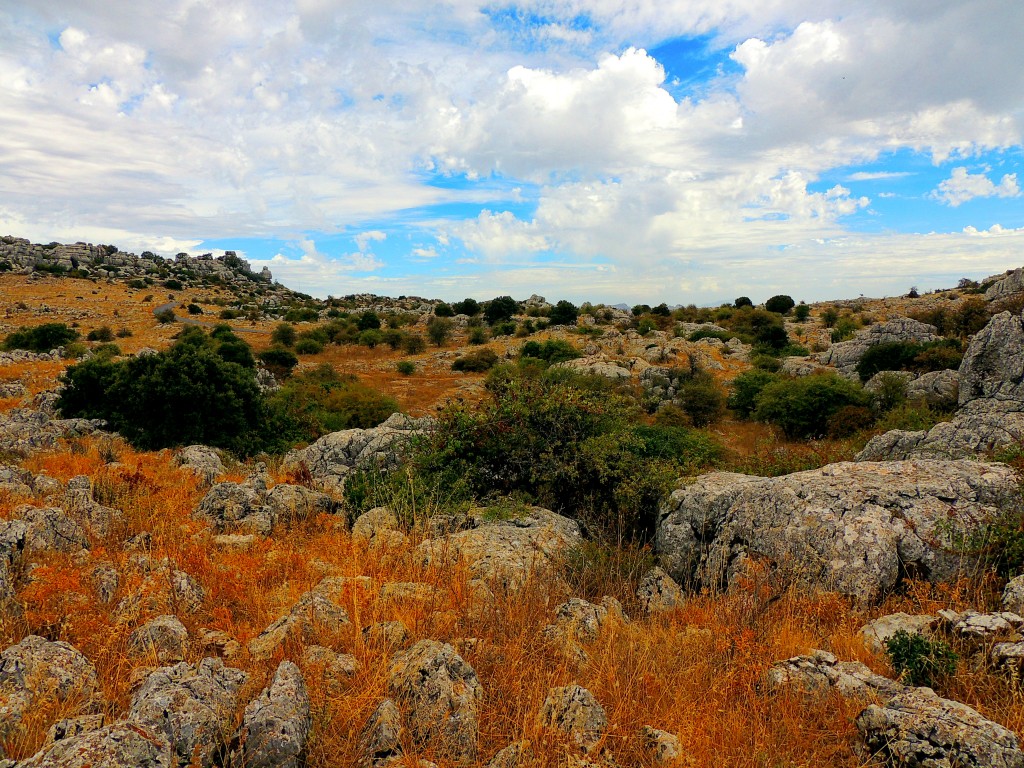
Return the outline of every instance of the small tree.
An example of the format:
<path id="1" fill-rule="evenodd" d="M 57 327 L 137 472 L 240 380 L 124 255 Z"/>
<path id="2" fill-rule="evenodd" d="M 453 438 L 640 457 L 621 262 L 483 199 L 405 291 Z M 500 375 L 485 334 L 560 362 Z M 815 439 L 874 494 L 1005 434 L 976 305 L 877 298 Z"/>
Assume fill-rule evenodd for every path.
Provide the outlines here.
<path id="1" fill-rule="evenodd" d="M 765 309 L 776 314 L 785 315 L 795 306 L 794 300 L 789 295 L 777 295 L 768 299 L 765 303 Z"/>
<path id="2" fill-rule="evenodd" d="M 462 314 L 473 317 L 481 313 L 481 305 L 475 299 L 467 298 L 451 306 L 455 313 Z"/>
<path id="3" fill-rule="evenodd" d="M 810 314 L 810 307 L 802 302 L 794 308 L 794 316 L 797 321 L 802 323 L 806 321 Z"/>
<path id="4" fill-rule="evenodd" d="M 168 324 L 176 321 L 176 317 L 172 309 L 167 308 L 155 313 L 154 316 L 157 321 L 161 324 Z"/>
<path id="5" fill-rule="evenodd" d="M 450 336 L 453 326 L 452 321 L 447 318 L 434 316 L 427 324 L 427 333 L 431 341 L 438 347 L 443 346 Z"/>
<path id="6" fill-rule="evenodd" d="M 488 302 L 484 310 L 484 315 L 487 322 L 492 325 L 511 319 L 518 310 L 518 303 L 509 296 L 500 296 Z"/>
<path id="7" fill-rule="evenodd" d="M 290 347 L 294 345 L 297 335 L 295 327 L 289 323 L 280 323 L 274 329 L 271 334 L 271 339 L 272 343 L 285 347 Z"/>
<path id="8" fill-rule="evenodd" d="M 452 317 L 455 313 L 452 307 L 445 302 L 439 302 L 434 308 L 434 314 L 438 317 Z"/>
<path id="9" fill-rule="evenodd" d="M 551 309 L 550 320 L 550 325 L 576 325 L 579 313 L 578 307 L 566 300 L 561 300 Z"/>
<path id="10" fill-rule="evenodd" d="M 749 297 L 745 296 L 741 296 L 736 298 L 733 305 L 737 308 L 748 307 L 753 307 L 753 302 Z"/>

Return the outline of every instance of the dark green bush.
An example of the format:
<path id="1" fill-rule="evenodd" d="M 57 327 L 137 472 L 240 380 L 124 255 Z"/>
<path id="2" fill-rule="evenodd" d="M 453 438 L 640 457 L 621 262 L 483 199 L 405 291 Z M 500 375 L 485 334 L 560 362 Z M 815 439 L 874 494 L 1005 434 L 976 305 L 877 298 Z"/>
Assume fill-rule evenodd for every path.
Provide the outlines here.
<path id="1" fill-rule="evenodd" d="M 4 341 L 3 349 L 7 350 L 20 349 L 36 352 L 47 352 L 79 339 L 79 333 L 63 323 L 47 323 L 33 327 L 23 327 L 9 334 Z"/>
<path id="2" fill-rule="evenodd" d="M 397 372 L 405 376 L 409 376 L 415 373 L 416 367 L 415 362 L 408 360 L 401 360 L 396 363 L 396 368 Z"/>
<path id="3" fill-rule="evenodd" d="M 886 650 L 889 656 L 894 670 L 904 682 L 913 686 L 934 687 L 936 683 L 955 672 L 958 656 L 947 644 L 939 640 L 931 640 L 921 635 L 903 630 L 899 630 L 885 642 Z"/>
<path id="4" fill-rule="evenodd" d="M 893 342 L 875 345 L 868 348 L 857 365 L 857 371 L 862 381 L 867 381 L 878 372 L 907 370 L 921 373 L 949 368 L 958 368 L 963 356 L 959 340 L 941 340 L 934 342 L 919 343 L 907 342 Z"/>
<path id="5" fill-rule="evenodd" d="M 794 307 L 793 313 L 797 322 L 805 322 L 808 318 L 810 314 L 810 307 L 804 303 L 800 303 Z"/>
<path id="6" fill-rule="evenodd" d="M 155 319 L 161 324 L 169 324 L 175 322 L 177 319 L 172 309 L 168 308 L 154 313 Z"/>
<path id="7" fill-rule="evenodd" d="M 493 325 L 509 320 L 518 312 L 518 303 L 509 296 L 501 296 L 493 299 L 485 304 L 484 309 L 484 317 L 488 324 Z M 500 335 L 510 335 L 514 329 L 507 334 Z"/>
<path id="8" fill-rule="evenodd" d="M 278 324 L 271 333 L 271 342 L 282 347 L 289 347 L 293 346 L 296 340 L 297 334 L 295 327 L 291 324 L 286 322 Z"/>
<path id="9" fill-rule="evenodd" d="M 728 399 L 728 407 L 742 418 L 749 418 L 756 407 L 756 401 L 761 392 L 768 384 L 777 381 L 780 377 L 769 371 L 755 369 L 741 373 L 730 383 L 731 393 Z"/>
<path id="10" fill-rule="evenodd" d="M 438 347 L 443 346 L 450 336 L 454 326 L 452 320 L 446 317 L 433 316 L 427 323 L 427 334 L 431 341 Z"/>
<path id="11" fill-rule="evenodd" d="M 382 333 L 382 342 L 384 343 L 393 350 L 396 350 L 400 348 L 406 335 L 401 331 L 395 328 L 389 328 Z"/>
<path id="12" fill-rule="evenodd" d="M 456 303 L 451 306 L 456 314 L 462 314 L 473 317 L 481 313 L 481 308 L 480 303 L 471 298 L 467 298 L 462 301 Z"/>
<path id="13" fill-rule="evenodd" d="M 358 343 L 363 346 L 373 349 L 379 344 L 383 342 L 384 338 L 383 333 L 379 330 L 371 328 L 360 332 L 358 338 Z M 298 351 L 298 342 L 296 348 Z"/>
<path id="14" fill-rule="evenodd" d="M 188 311 L 190 315 L 199 315 L 203 313 L 202 309 L 199 305 L 194 303 L 190 303 L 187 307 L 187 311 Z"/>
<path id="15" fill-rule="evenodd" d="M 87 341 L 111 342 L 115 337 L 113 331 L 109 326 L 104 325 L 99 328 L 90 331 L 86 337 Z"/>
<path id="16" fill-rule="evenodd" d="M 499 321 L 492 324 L 491 329 L 492 336 L 496 337 L 501 336 L 509 336 L 514 334 L 516 330 L 516 322 L 509 320 L 505 321 Z"/>
<path id="17" fill-rule="evenodd" d="M 706 328 L 696 330 L 689 334 L 686 340 L 693 341 L 697 341 L 708 338 L 714 338 L 726 342 L 735 337 L 736 334 L 728 331 L 720 331 Z"/>
<path id="18" fill-rule="evenodd" d="M 360 331 L 370 330 L 371 329 L 376 330 L 381 328 L 381 321 L 378 315 L 374 311 L 367 310 L 360 314 L 357 320 L 357 326 Z"/>
<path id="19" fill-rule="evenodd" d="M 298 365 L 298 359 L 294 353 L 286 349 L 280 348 L 272 348 L 258 354 L 258 358 L 262 363 L 275 377 L 278 381 L 282 381 L 290 376 L 292 371 Z"/>
<path id="20" fill-rule="evenodd" d="M 549 339 L 541 343 L 534 341 L 528 341 L 520 348 L 519 353 L 520 358 L 531 358 L 541 360 L 550 365 L 581 357 L 582 353 L 571 343 L 562 339 Z"/>
<path id="21" fill-rule="evenodd" d="M 175 291 L 179 291 L 183 290 L 183 285 L 179 280 L 175 279 L 168 279 L 163 282 L 163 286 L 171 290 Z"/>
<path id="22" fill-rule="evenodd" d="M 483 348 L 461 356 L 454 361 L 452 365 L 452 370 L 464 372 L 481 372 L 489 370 L 497 364 L 499 358 L 495 352 L 489 348 Z"/>
<path id="23" fill-rule="evenodd" d="M 408 354 L 419 354 L 426 350 L 426 342 L 422 335 L 416 334 L 409 334 L 403 341 L 402 347 L 404 352 Z"/>
<path id="24" fill-rule="evenodd" d="M 578 308 L 571 302 L 564 300 L 560 300 L 552 309 L 549 318 L 551 325 L 568 325 L 573 326 L 577 323 L 579 312 Z"/>
<path id="25" fill-rule="evenodd" d="M 456 314 L 451 305 L 444 302 L 439 302 L 434 308 L 434 315 L 438 317 L 452 317 Z"/>
<path id="26" fill-rule="evenodd" d="M 794 300 L 789 295 L 774 295 L 765 302 L 765 308 L 767 311 L 782 315 L 786 315 L 794 308 L 795 304 Z"/>
<path id="27" fill-rule="evenodd" d="M 468 340 L 469 344 L 476 345 L 486 343 L 488 339 L 488 334 L 486 328 L 478 326 L 468 328 Z"/>
<path id="28" fill-rule="evenodd" d="M 789 438 L 816 438 L 827 434 L 830 418 L 844 406 L 865 406 L 869 404 L 869 395 L 857 384 L 832 373 L 797 378 L 777 380 L 766 385 L 757 397 L 753 416 L 756 420 L 780 426 Z"/>
<path id="29" fill-rule="evenodd" d="M 706 426 L 719 420 L 725 411 L 726 398 L 712 376 L 703 372 L 698 372 L 690 379 L 679 384 L 675 399 L 680 403 L 680 407 L 685 411 L 690 418 L 694 426 L 701 427 Z"/>

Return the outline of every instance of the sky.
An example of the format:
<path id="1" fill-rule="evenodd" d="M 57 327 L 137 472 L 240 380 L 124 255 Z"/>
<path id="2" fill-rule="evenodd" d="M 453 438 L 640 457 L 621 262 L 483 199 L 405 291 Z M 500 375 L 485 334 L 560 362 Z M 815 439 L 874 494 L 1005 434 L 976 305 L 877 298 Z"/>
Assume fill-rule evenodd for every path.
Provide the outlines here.
<path id="1" fill-rule="evenodd" d="M 234 250 L 284 284 L 319 297 L 366 293 L 450 299 L 542 295 L 551 300 L 714 305 L 744 295 L 758 302 L 780 292 L 805 301 L 934 290 L 1024 265 L 1024 3 L 1019 0 L 538 0 L 510 3 L 463 0 L 0 0 L 0 232 L 40 242 L 81 240 L 166 255 Z"/>

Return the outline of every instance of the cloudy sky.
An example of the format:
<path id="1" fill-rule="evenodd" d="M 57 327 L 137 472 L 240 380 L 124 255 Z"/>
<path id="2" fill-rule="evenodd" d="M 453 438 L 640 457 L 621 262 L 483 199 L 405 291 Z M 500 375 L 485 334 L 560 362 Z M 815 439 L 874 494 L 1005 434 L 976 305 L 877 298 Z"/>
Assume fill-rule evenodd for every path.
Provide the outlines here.
<path id="1" fill-rule="evenodd" d="M 320 296 L 368 292 L 449 298 L 544 295 L 550 299 L 711 304 L 749 294 L 756 302 L 781 291 L 800 299 L 888 295 L 948 286 L 1024 264 L 1024 3 L 1019 0 L 538 0 L 513 4 L 456 0 L 0 0 L 0 231 L 43 242 L 84 240 L 164 253 L 236 250 L 289 286 Z"/>

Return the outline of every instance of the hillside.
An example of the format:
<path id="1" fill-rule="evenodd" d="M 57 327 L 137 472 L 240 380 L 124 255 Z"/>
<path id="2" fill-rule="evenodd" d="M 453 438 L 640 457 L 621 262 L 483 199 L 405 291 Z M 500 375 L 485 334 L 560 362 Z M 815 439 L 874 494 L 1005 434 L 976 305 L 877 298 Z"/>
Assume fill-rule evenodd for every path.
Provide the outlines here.
<path id="1" fill-rule="evenodd" d="M 920 296 L 796 305 L 622 308 L 499 298 L 483 303 L 354 295 L 321 301 L 290 291 L 237 258 L 134 256 L 108 246 L 39 244 L 3 237 L 0 250 L 0 605 L 0 766 L 731 766 L 1024 766 L 1024 709 L 1020 694 L 1024 592 L 1020 472 L 1024 422 L 1024 270 Z"/>

